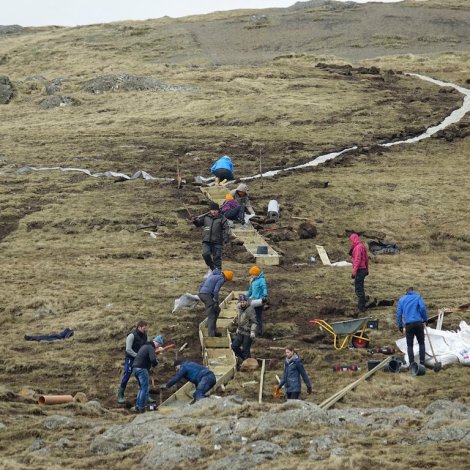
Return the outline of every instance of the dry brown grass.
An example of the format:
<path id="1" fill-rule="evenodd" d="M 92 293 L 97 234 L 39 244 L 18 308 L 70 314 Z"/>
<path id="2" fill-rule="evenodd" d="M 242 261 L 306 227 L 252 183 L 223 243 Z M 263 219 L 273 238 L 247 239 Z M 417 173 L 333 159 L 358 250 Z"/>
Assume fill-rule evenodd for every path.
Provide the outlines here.
<path id="1" fill-rule="evenodd" d="M 142 168 L 157 176 L 175 176 L 175 155 L 180 155 L 183 178 L 206 173 L 215 156 L 223 151 L 233 155 L 238 176 L 257 172 L 258 144 L 262 143 L 265 168 L 278 168 L 307 160 L 324 152 L 356 144 L 368 146 L 436 124 L 462 101 L 460 96 L 405 76 L 345 75 L 313 67 L 320 60 L 346 64 L 348 59 L 291 56 L 256 66 L 240 65 L 190 67 L 174 58 L 191 43 L 186 35 L 170 36 L 153 25 L 169 25 L 176 31 L 175 22 L 148 22 L 38 31 L 0 39 L 0 55 L 9 54 L 3 69 L 18 86 L 16 100 L 1 109 L 1 170 L 12 175 L 0 177 L 0 274 L 3 283 L 0 309 L 0 360 L 2 432 L 0 447 L 7 468 L 105 467 L 128 468 L 140 455 L 138 450 L 101 457 L 89 453 L 91 437 L 113 423 L 129 421 L 127 411 L 115 408 L 114 396 L 119 377 L 125 336 L 139 317 L 150 321 L 151 333 L 163 332 L 169 340 L 189 344 L 187 357 L 200 358 L 195 330 L 203 311 L 170 314 L 174 298 L 185 292 L 195 292 L 205 270 L 200 255 L 200 234 L 176 214 L 182 203 L 199 213 L 207 207 L 198 188 L 150 181 L 119 182 L 67 173 L 11 174 L 22 165 L 52 166 L 59 165 L 131 173 Z M 314 219 L 319 233 L 316 239 L 273 243 L 284 254 L 282 267 L 266 267 L 272 301 L 266 316 L 268 336 L 281 336 L 283 332 L 301 332 L 292 342 L 298 347 L 314 382 L 314 394 L 306 399 L 318 403 L 351 382 L 351 375 L 332 373 L 332 363 L 355 362 L 365 368 L 368 355 L 364 350 L 334 352 L 318 348 L 332 338 L 322 339 L 307 320 L 317 317 L 347 318 L 355 309 L 349 268 L 293 266 L 316 254 L 314 244 L 324 244 L 333 260 L 348 259 L 347 229 L 383 233 L 387 240 L 401 245 L 401 255 L 373 257 L 366 289 L 371 298 L 398 298 L 411 283 L 422 293 L 433 314 L 441 307 L 468 303 L 470 237 L 467 221 L 469 169 L 468 117 L 452 141 L 440 137 L 388 150 L 373 147 L 316 169 L 250 183 L 256 210 L 262 214 L 273 197 L 282 204 L 282 225 L 299 226 L 289 215 Z M 349 394 L 338 406 L 392 406 L 404 403 L 422 409 L 438 397 L 467 401 L 468 380 L 463 369 L 453 365 L 438 374 L 429 373 L 417 382 L 405 374 L 378 374 Z M 378 432 L 344 444 L 354 449 L 354 458 L 333 457 L 321 468 L 368 467 L 400 468 L 454 459 L 458 467 L 464 457 L 456 446 L 407 452 L 400 447 L 401 430 L 395 431 L 384 451 L 384 437 Z M 369 61 L 367 65 L 424 73 L 463 84 L 468 77 L 468 52 L 425 55 L 396 55 Z M 194 85 L 199 91 L 179 93 L 119 92 L 91 95 L 81 91 L 81 83 L 98 75 L 121 72 L 153 76 L 171 84 Z M 105 409 L 96 417 L 80 405 L 42 408 L 16 394 L 24 386 L 40 393 L 74 393 L 80 391 L 100 400 Z M 37 105 L 46 96 L 42 84 L 23 80 L 37 73 L 49 78 L 68 77 L 60 93 L 78 98 L 80 106 L 43 111 Z M 371 311 L 380 321 L 380 329 L 371 333 L 372 345 L 393 344 L 397 337 L 393 307 Z M 30 453 L 31 444 L 37 436 L 52 445 L 61 434 L 75 442 L 67 457 L 56 450 L 45 456 Z M 76 329 L 74 339 L 57 343 L 25 343 L 22 335 L 58 331 L 67 326 Z M 60 414 L 78 417 L 80 429 L 61 432 L 40 427 L 45 415 Z M 240 385 L 259 376 L 240 374 L 226 390 L 255 400 L 257 389 Z M 245 288 L 248 265 L 231 255 L 225 264 L 237 273 L 233 289 Z M 282 351 L 268 348 L 285 344 L 262 338 L 254 346 L 255 355 L 281 360 Z M 151 221 L 160 224 L 156 241 L 135 228 Z M 156 374 L 159 380 L 167 379 L 171 371 L 169 355 Z M 282 370 L 280 361 L 267 372 L 268 383 Z M 446 326 L 456 327 L 459 315 L 446 319 Z M 317 180 L 330 182 L 326 189 L 312 187 Z M 126 394 L 130 397 L 136 390 L 132 381 Z M 272 469 L 290 465 L 281 459 Z M 163 63 L 149 60 L 159 54 Z M 300 457 L 296 467 L 307 468 Z M 214 15 L 211 28 L 221 18 Z M 194 16 L 187 23 L 199 24 Z"/>

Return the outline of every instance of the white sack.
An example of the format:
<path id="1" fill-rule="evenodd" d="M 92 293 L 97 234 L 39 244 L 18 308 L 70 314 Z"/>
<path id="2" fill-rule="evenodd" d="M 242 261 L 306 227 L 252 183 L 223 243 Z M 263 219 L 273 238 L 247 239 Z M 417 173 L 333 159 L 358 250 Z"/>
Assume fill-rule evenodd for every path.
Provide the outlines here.
<path id="1" fill-rule="evenodd" d="M 437 360 L 444 366 L 453 363 L 459 363 L 470 366 L 470 327 L 464 320 L 459 323 L 460 330 L 456 332 L 443 330 L 436 330 L 432 328 L 427 328 Z M 425 343 L 426 355 L 425 364 L 432 367 L 435 362 L 432 354 L 432 350 L 428 340 L 427 334 L 425 334 Z M 406 338 L 402 338 L 396 341 L 397 346 L 405 355 L 405 360 L 408 366 L 408 358 L 407 353 Z M 419 347 L 415 338 L 413 349 L 415 362 L 419 362 Z"/>
<path id="2" fill-rule="evenodd" d="M 184 308 L 194 309 L 196 306 L 200 299 L 198 295 L 190 294 L 191 293 L 186 293 L 179 298 L 175 299 L 174 306 L 172 313 L 174 313 Z"/>

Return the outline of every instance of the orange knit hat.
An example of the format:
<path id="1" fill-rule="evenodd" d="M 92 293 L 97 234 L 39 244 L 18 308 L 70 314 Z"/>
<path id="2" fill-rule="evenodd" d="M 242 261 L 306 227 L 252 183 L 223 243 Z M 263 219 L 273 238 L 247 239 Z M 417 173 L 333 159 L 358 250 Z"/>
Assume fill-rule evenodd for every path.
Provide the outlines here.
<path id="1" fill-rule="evenodd" d="M 232 281 L 234 276 L 234 275 L 233 271 L 223 271 L 223 274 L 226 280 L 228 281 Z"/>
<path id="2" fill-rule="evenodd" d="M 255 276 L 259 276 L 261 274 L 261 270 L 258 266 L 254 266 L 249 269 L 249 275 Z"/>
<path id="3" fill-rule="evenodd" d="M 234 199 L 232 195 L 229 193 L 227 193 L 224 198 L 226 200 L 232 200 Z"/>

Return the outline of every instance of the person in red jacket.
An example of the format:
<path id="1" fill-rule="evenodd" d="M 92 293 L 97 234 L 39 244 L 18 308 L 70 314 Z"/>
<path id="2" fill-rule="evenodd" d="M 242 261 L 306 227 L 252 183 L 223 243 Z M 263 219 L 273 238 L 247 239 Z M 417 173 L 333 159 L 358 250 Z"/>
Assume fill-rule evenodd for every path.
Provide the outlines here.
<path id="1" fill-rule="evenodd" d="M 351 244 L 351 248 L 350 252 L 352 259 L 352 273 L 351 277 L 355 280 L 354 287 L 355 285 L 355 291 L 358 301 L 358 312 L 364 312 L 366 309 L 366 297 L 364 287 L 364 283 L 365 277 L 369 274 L 368 267 L 368 257 L 367 250 L 357 233 L 352 233 L 349 237 Z"/>

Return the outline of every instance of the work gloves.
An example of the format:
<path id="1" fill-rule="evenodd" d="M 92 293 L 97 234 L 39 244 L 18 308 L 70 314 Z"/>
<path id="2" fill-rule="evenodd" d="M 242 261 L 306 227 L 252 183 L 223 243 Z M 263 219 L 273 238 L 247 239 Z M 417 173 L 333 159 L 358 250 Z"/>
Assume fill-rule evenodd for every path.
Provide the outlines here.
<path id="1" fill-rule="evenodd" d="M 265 305 L 268 301 L 267 297 L 263 297 L 262 300 L 262 304 Z"/>
<path id="2" fill-rule="evenodd" d="M 312 387 L 307 387 L 307 394 L 311 394 L 312 392 Z"/>
<path id="3" fill-rule="evenodd" d="M 355 279 L 355 275 L 353 274 L 351 274 L 351 278 L 354 279 Z"/>
<path id="4" fill-rule="evenodd" d="M 403 327 L 400 327 L 398 328 L 401 333 L 403 333 L 404 329 Z"/>
<path id="5" fill-rule="evenodd" d="M 253 340 L 255 339 L 256 335 L 256 333 L 255 332 L 251 332 L 250 334 L 250 338 Z"/>

